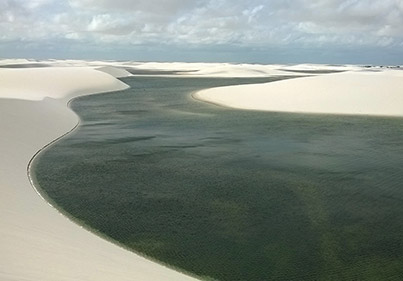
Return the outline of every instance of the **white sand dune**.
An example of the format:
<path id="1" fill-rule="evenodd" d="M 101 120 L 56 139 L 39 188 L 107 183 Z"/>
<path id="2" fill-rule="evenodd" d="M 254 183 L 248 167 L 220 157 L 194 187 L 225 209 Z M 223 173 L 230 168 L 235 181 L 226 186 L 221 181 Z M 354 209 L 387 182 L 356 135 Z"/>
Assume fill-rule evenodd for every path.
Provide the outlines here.
<path id="1" fill-rule="evenodd" d="M 157 70 L 178 72 L 177 75 L 186 76 L 220 77 L 263 77 L 281 75 L 293 76 L 294 75 L 302 75 L 280 70 L 285 66 L 279 65 L 269 65 L 247 64 L 214 63 L 181 63 L 177 62 L 171 63 L 147 62 L 149 63 L 126 63 L 124 67 L 140 70 Z"/>
<path id="2" fill-rule="evenodd" d="M 81 280 L 139 280 L 143 281 L 190 280 L 194 279 L 136 255 L 100 238 L 68 220 L 40 198 L 30 184 L 27 174 L 27 165 L 33 155 L 45 145 L 72 129 L 78 123 L 78 117 L 65 106 L 71 98 L 81 95 L 124 89 L 128 86 L 113 77 L 130 76 L 125 68 L 148 70 L 182 71 L 181 76 L 238 77 L 293 75 L 288 70 L 341 70 L 349 72 L 293 79 L 265 84 L 227 87 L 206 90 L 195 94 L 198 99 L 237 108 L 278 111 L 354 114 L 403 115 L 402 71 L 387 71 L 379 68 L 369 69 L 353 66 L 289 65 L 271 65 L 233 64 L 112 62 L 72 60 L 64 61 L 52 60 L 42 61 L 22 60 L 0 60 L 0 65 L 19 64 L 30 67 L 15 69 L 0 68 L 0 280 Z M 52 67 L 31 68 L 36 63 Z"/>
<path id="3" fill-rule="evenodd" d="M 341 71 L 354 70 L 358 70 L 362 69 L 362 67 L 355 65 L 333 65 L 313 64 L 298 64 L 294 65 L 286 65 L 281 69 L 292 71 L 292 70 L 297 71 L 307 71 L 324 70 Z"/>
<path id="4" fill-rule="evenodd" d="M 403 116 L 403 71 L 395 70 L 386 70 L 378 72 L 347 72 L 286 80 L 263 84 L 224 87 L 204 90 L 194 94 L 195 98 L 205 101 L 229 107 L 242 109 L 287 112 L 338 114 L 376 115 L 387 116 Z"/>
<path id="5" fill-rule="evenodd" d="M 26 59 L 1 59 L 0 61 L 0 65 L 17 64 L 24 64 L 31 63 L 31 61 Z"/>
<path id="6" fill-rule="evenodd" d="M 0 98 L 32 100 L 41 100 L 47 97 L 58 99 L 68 100 L 79 95 L 108 91 L 119 89 L 123 89 L 127 86 L 112 76 L 100 71 L 95 71 L 90 67 L 54 67 L 50 68 L 30 68 L 8 69 L 0 69 Z"/>
<path id="7" fill-rule="evenodd" d="M 279 76 L 285 76 L 302 75 L 297 73 L 288 72 L 280 70 L 278 66 L 273 66 L 265 65 L 267 66 L 260 65 L 242 64 L 238 65 L 224 64 L 219 64 L 215 65 L 211 65 L 192 72 L 189 74 L 196 76 L 203 76 L 226 77 L 256 77 Z"/>
<path id="8" fill-rule="evenodd" d="M 0 280 L 28 280 L 37 281 L 72 280 L 77 281 L 92 280 L 147 280 L 151 281 L 162 280 L 196 280 L 148 260 L 98 237 L 70 221 L 41 199 L 32 187 L 27 175 L 27 165 L 33 155 L 45 145 L 72 129 L 78 122 L 77 116 L 66 107 L 66 102 L 75 96 L 100 92 L 123 90 L 128 86 L 106 73 L 89 68 L 78 67 L 68 68 L 54 67 L 50 68 L 20 69 L 0 69 L 0 229 Z"/>
<path id="9" fill-rule="evenodd" d="M 132 68 L 138 70 L 152 70 L 177 72 L 177 75 L 187 76 L 225 77 L 256 77 L 279 76 L 293 76 L 310 75 L 309 71 L 350 71 L 363 70 L 363 67 L 352 65 L 327 65 L 309 64 L 287 65 L 270 65 L 248 64 L 215 63 L 186 63 L 174 62 L 170 63 L 164 62 L 127 62 L 119 64 L 120 67 Z M 303 74 L 304 71 L 308 73 Z"/>
<path id="10" fill-rule="evenodd" d="M 31 67 L 36 64 L 45 65 L 51 67 L 93 67 L 107 72 L 109 68 L 122 70 L 127 69 L 151 71 L 146 75 L 153 75 L 152 71 L 161 71 L 171 72 L 175 73 L 174 75 L 189 76 L 222 77 L 262 77 L 283 75 L 288 76 L 301 76 L 301 73 L 294 73 L 291 71 L 313 71 L 317 70 L 332 71 L 338 71 L 359 70 L 364 68 L 359 66 L 349 65 L 328 65 L 308 64 L 286 65 L 237 64 L 225 63 L 194 63 L 172 62 L 149 62 L 119 61 L 97 61 L 75 60 L 32 60 L 21 59 L 17 60 L 0 60 L 0 66 L 6 66 L 7 64 L 20 65 L 23 67 L 27 65 Z M 129 75 L 127 73 L 116 74 L 111 72 L 112 76 L 124 77 Z M 172 76 L 173 74 L 166 73 L 167 76 Z"/>

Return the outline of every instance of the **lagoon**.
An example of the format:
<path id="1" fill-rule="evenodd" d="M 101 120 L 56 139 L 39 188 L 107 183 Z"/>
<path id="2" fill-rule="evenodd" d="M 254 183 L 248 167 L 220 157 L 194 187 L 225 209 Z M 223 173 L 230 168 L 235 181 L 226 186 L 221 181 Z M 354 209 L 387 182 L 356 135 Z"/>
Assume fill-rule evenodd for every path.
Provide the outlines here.
<path id="1" fill-rule="evenodd" d="M 76 98 L 71 105 L 82 120 L 78 129 L 40 154 L 33 166 L 37 184 L 47 198 L 77 221 L 135 251 L 208 280 L 399 280 L 403 275 L 403 138 L 403 118 L 392 118 L 276 113 L 228 109 L 193 100 L 190 95 L 199 89 L 232 84 L 267 82 L 270 78 L 251 79 L 152 77 L 130 77 L 122 80 L 132 87 L 127 91 Z"/>

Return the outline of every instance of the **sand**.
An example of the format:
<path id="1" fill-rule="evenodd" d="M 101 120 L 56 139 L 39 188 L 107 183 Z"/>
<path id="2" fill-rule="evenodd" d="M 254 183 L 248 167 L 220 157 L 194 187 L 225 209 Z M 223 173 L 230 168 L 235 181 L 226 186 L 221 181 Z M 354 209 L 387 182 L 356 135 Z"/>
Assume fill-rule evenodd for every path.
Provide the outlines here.
<path id="1" fill-rule="evenodd" d="M 33 155 L 45 145 L 72 129 L 78 123 L 78 118 L 66 105 L 68 100 L 79 95 L 127 89 L 127 85 L 108 74 L 89 67 L 54 67 L 46 68 L 0 69 L 0 192 L 0 280 L 33 280 L 37 281 L 72 280 L 176 280 L 196 280 L 192 278 L 127 251 L 91 233 L 67 219 L 41 198 L 32 187 L 27 175 L 27 165 Z"/>
<path id="2" fill-rule="evenodd" d="M 265 84 L 234 86 L 203 90 L 193 95 L 197 99 L 224 106 L 241 109 L 269 111 L 284 112 L 307 113 L 341 114 L 385 116 L 403 116 L 403 71 L 397 70 L 364 71 L 362 68 L 355 71 L 351 71 L 285 80 Z"/>
<path id="3" fill-rule="evenodd" d="M 382 69 L 378 67 L 366 68 L 356 66 L 306 65 L 279 65 L 180 63 L 92 61 L 73 60 L 63 61 L 51 60 L 41 61 L 20 59 L 16 60 L 0 60 L 0 163 L 0 280 L 134 280 L 191 280 L 195 279 L 129 252 L 99 237 L 67 219 L 40 197 L 31 185 L 27 173 L 27 167 L 30 160 L 42 147 L 74 128 L 80 119 L 65 105 L 71 98 L 82 95 L 127 89 L 127 85 L 114 78 L 131 76 L 125 69 L 178 72 L 180 76 L 236 77 L 301 76 L 301 71 L 323 70 L 328 71 L 346 71 L 335 74 L 313 75 L 306 72 L 303 77 L 265 84 L 225 87 L 201 91 L 194 95 L 198 99 L 240 109 L 347 114 L 403 115 L 402 71 Z M 13 64 L 13 68 L 6 67 Z"/>

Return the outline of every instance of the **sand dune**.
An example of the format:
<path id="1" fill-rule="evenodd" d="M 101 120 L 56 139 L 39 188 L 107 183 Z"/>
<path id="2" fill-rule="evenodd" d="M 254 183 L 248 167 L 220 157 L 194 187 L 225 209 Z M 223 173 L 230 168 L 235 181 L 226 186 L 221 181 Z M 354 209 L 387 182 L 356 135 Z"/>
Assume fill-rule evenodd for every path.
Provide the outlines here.
<path id="1" fill-rule="evenodd" d="M 195 98 L 224 106 L 242 109 L 272 111 L 292 112 L 338 114 L 376 115 L 387 116 L 403 116 L 403 71 L 393 70 L 386 70 L 377 72 L 360 71 L 356 72 L 348 72 L 285 80 L 263 84 L 224 87 L 204 90 L 194 94 Z"/>
<path id="2" fill-rule="evenodd" d="M 307 64 L 286 65 L 276 64 L 272 65 L 250 64 L 212 63 L 156 62 L 115 61 L 97 61 L 75 60 L 32 60 L 20 59 L 18 60 L 0 60 L 0 67 L 5 67 L 9 65 L 24 67 L 28 66 L 31 67 L 35 65 L 54 67 L 90 67 L 103 70 L 107 72 L 109 67 L 118 71 L 126 69 L 137 71 L 146 71 L 147 75 L 153 75 L 154 71 L 161 72 L 157 75 L 165 74 L 164 75 L 198 76 L 217 77 L 261 77 L 281 75 L 292 76 L 300 76 L 302 71 L 316 71 L 320 70 L 327 71 L 337 71 L 360 70 L 365 68 L 353 65 L 329 65 Z M 127 73 L 123 74 L 118 74 L 120 78 L 127 76 Z M 116 77 L 115 73 L 109 73 L 111 74 Z M 298 71 L 295 73 L 292 71 Z"/>
<path id="3" fill-rule="evenodd" d="M 91 68 L 85 67 L 54 67 L 50 68 L 32 68 L 10 69 L 0 69 L 0 97 L 5 98 L 31 100 L 41 100 L 47 97 L 68 100 L 75 96 L 107 91 L 124 89 L 128 86 L 121 82 L 110 75 L 101 71 L 95 71 Z"/>
<path id="4" fill-rule="evenodd" d="M 195 76 L 218 77 L 263 77 L 279 75 L 286 75 L 291 76 L 300 74 L 294 74 L 280 69 L 286 67 L 282 65 L 269 65 L 247 64 L 214 63 L 167 63 L 150 62 L 146 63 L 129 63 L 125 64 L 126 67 L 141 70 L 168 71 L 177 72 L 178 75 L 185 76 Z"/>
<path id="5" fill-rule="evenodd" d="M 32 187 L 27 175 L 27 165 L 33 155 L 45 145 L 72 129 L 77 123 L 78 117 L 66 107 L 66 102 L 71 98 L 79 95 L 124 89 L 128 86 L 108 74 L 89 68 L 61 68 L 10 69 L 0 69 L 0 192 L 0 280 L 31 280 L 35 281 L 74 280 L 151 280 L 194 280 L 194 279 L 155 263 L 123 249 L 83 229 L 63 216 L 41 199 Z"/>
<path id="6" fill-rule="evenodd" d="M 45 145 L 72 129 L 78 123 L 78 117 L 65 106 L 71 98 L 81 95 L 126 89 L 127 85 L 114 78 L 130 76 L 126 69 L 178 72 L 185 76 L 238 77 L 293 75 L 288 71 L 334 70 L 347 72 L 299 78 L 265 84 L 216 88 L 202 91 L 194 95 L 199 99 L 231 107 L 246 109 L 299 112 L 386 115 L 403 115 L 403 71 L 374 68 L 369 69 L 356 66 L 280 65 L 181 63 L 153 63 L 73 60 L 63 61 L 54 60 L 40 61 L 22 60 L 0 60 L 0 66 L 17 65 L 17 68 L 0 68 L 0 192 L 0 280 L 143 280 L 190 280 L 194 279 L 136 255 L 102 239 L 74 224 L 41 199 L 32 187 L 27 174 L 27 166 L 33 155 Z M 35 68 L 35 63 L 43 67 Z"/>

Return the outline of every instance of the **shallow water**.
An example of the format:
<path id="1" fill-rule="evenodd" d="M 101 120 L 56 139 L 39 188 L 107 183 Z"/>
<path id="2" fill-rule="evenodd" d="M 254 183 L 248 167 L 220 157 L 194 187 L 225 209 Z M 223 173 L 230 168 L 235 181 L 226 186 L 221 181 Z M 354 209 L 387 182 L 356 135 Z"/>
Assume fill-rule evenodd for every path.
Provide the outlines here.
<path id="1" fill-rule="evenodd" d="M 80 115 L 82 122 L 78 130 L 42 153 L 34 162 L 34 175 L 44 193 L 61 208 L 79 221 L 141 253 L 210 280 L 403 280 L 403 119 L 278 113 L 234 110 L 191 100 L 190 92 L 213 86 L 266 81 L 258 79 L 133 77 L 122 79 L 133 87 L 122 92 L 82 97 L 72 101 L 72 108 Z"/>

